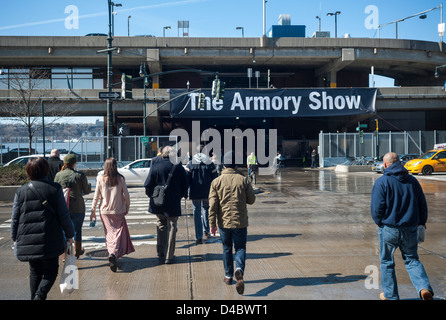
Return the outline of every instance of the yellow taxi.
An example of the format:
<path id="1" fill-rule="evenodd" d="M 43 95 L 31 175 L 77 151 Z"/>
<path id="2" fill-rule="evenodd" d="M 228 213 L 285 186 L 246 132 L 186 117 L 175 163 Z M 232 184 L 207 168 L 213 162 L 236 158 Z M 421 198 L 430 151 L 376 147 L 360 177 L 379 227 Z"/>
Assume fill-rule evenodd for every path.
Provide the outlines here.
<path id="1" fill-rule="evenodd" d="M 432 150 L 427 152 L 418 158 L 408 161 L 405 165 L 405 167 L 410 173 L 415 174 L 421 173 L 425 175 L 429 175 L 435 172 L 446 172 L 446 148 L 441 150 Z"/>

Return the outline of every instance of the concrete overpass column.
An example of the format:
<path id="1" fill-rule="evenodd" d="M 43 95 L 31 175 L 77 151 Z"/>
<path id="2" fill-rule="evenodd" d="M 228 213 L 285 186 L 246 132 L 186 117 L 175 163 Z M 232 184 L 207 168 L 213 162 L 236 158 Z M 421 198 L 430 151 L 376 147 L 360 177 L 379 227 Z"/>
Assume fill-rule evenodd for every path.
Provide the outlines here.
<path id="1" fill-rule="evenodd" d="M 160 56 L 159 49 L 147 49 L 146 54 L 146 62 L 148 66 L 150 74 L 162 72 L 162 65 L 160 60 Z M 152 85 L 153 89 L 159 89 L 159 76 L 155 76 L 151 78 L 152 82 Z"/>

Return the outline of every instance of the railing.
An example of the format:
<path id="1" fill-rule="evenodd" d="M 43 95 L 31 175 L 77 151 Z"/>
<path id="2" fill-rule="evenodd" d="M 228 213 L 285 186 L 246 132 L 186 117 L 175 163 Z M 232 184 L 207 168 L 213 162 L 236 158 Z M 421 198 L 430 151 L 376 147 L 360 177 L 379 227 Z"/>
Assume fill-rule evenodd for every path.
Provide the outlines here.
<path id="1" fill-rule="evenodd" d="M 320 167 L 327 167 L 342 164 L 346 165 L 359 164 L 362 158 L 366 164 L 372 159 L 378 158 L 391 151 L 400 155 L 405 154 L 421 154 L 433 148 L 435 144 L 445 142 L 446 140 L 446 131 L 414 131 L 394 132 L 390 131 L 388 132 L 379 132 L 377 137 L 375 133 L 363 133 L 362 144 L 358 133 L 325 133 L 321 132 L 319 135 L 319 162 Z"/>

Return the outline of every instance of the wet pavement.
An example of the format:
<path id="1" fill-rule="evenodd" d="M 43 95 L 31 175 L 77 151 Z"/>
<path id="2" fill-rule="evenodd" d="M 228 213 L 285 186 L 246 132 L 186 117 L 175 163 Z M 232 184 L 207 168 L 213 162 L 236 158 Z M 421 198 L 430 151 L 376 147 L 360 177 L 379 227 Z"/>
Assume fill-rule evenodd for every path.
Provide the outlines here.
<path id="1" fill-rule="evenodd" d="M 222 246 L 218 238 L 213 238 L 198 246 L 195 242 L 191 201 L 183 201 L 183 215 L 179 220 L 175 264 L 159 265 L 156 255 L 156 228 L 154 216 L 146 213 L 148 200 L 142 188 L 130 188 L 131 206 L 127 221 L 136 251 L 118 260 L 118 270 L 115 274 L 109 270 L 105 248 L 103 228 L 99 221 L 95 228 L 90 228 L 86 219 L 83 230 L 83 244 L 87 253 L 77 260 L 79 274 L 79 289 L 70 294 L 61 294 L 56 281 L 47 299 L 76 300 L 118 299 L 123 300 L 208 300 L 233 301 L 238 303 L 271 300 L 377 300 L 381 291 L 379 284 L 378 231 L 370 216 L 370 194 L 374 181 L 381 175 L 372 172 L 339 173 L 329 170 L 310 170 L 286 168 L 278 176 L 259 176 L 257 186 L 258 192 L 255 204 L 249 207 L 249 222 L 244 296 L 238 295 L 234 287 L 223 284 Z M 438 174 L 430 177 L 418 176 L 426 195 L 429 208 L 426 241 L 419 246 L 419 256 L 425 267 L 437 300 L 445 300 L 446 293 L 446 174 Z M 27 263 L 19 262 L 13 255 L 9 225 L 12 203 L 2 202 L 0 206 L 0 300 L 29 300 L 29 268 Z M 419 299 L 409 278 L 398 250 L 395 255 L 400 298 L 411 300 Z M 89 209 L 93 193 L 85 197 Z"/>

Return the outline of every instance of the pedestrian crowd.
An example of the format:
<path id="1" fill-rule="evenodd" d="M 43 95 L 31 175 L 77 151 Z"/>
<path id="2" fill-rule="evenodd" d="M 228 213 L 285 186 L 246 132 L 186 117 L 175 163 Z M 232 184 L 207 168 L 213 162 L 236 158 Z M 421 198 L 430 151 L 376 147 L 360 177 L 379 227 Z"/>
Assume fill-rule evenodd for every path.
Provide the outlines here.
<path id="1" fill-rule="evenodd" d="M 212 157 L 200 145 L 185 167 L 180 163 L 176 164 L 171 159 L 176 156 L 176 150 L 166 145 L 152 161 L 150 171 L 144 185 L 146 195 L 150 198 L 148 211 L 156 215 L 157 255 L 160 264 L 175 264 L 175 250 L 178 219 L 181 215 L 181 198 L 192 200 L 196 245 L 200 244 L 219 233 L 223 249 L 224 284 L 231 285 L 236 281 L 235 288 L 240 295 L 244 293 L 244 281 L 248 219 L 247 205 L 254 204 L 256 197 L 249 179 L 237 170 L 234 151 L 227 152 L 222 159 L 223 170 L 219 173 Z M 15 255 L 21 261 L 28 261 L 30 268 L 30 280 L 31 299 L 45 299 L 57 277 L 59 264 L 59 256 L 66 253 L 67 246 L 74 245 L 74 254 L 78 259 L 84 252 L 82 245 L 82 227 L 86 212 L 83 196 L 91 192 L 91 187 L 84 173 L 75 170 L 76 158 L 69 153 L 61 162 L 57 150 L 53 150 L 49 159 L 39 158 L 30 160 L 25 167 L 30 182 L 17 189 L 14 200 L 11 224 L 11 237 L 14 242 Z M 426 273 L 417 253 L 419 227 L 425 228 L 428 212 L 425 196 L 418 182 L 400 163 L 395 153 L 387 153 L 384 158 L 385 174 L 374 183 L 371 196 L 371 215 L 379 230 L 382 293 L 380 299 L 399 299 L 393 254 L 398 247 L 402 253 L 406 268 L 419 295 L 424 300 L 433 299 L 433 292 Z M 93 225 L 97 218 L 96 207 L 103 225 L 110 269 L 116 273 L 119 258 L 135 251 L 125 217 L 129 213 L 130 198 L 124 177 L 118 172 L 116 159 L 110 158 L 105 161 L 103 175 L 97 177 L 90 217 L 90 221 Z M 252 152 L 247 165 L 257 164 Z"/>

